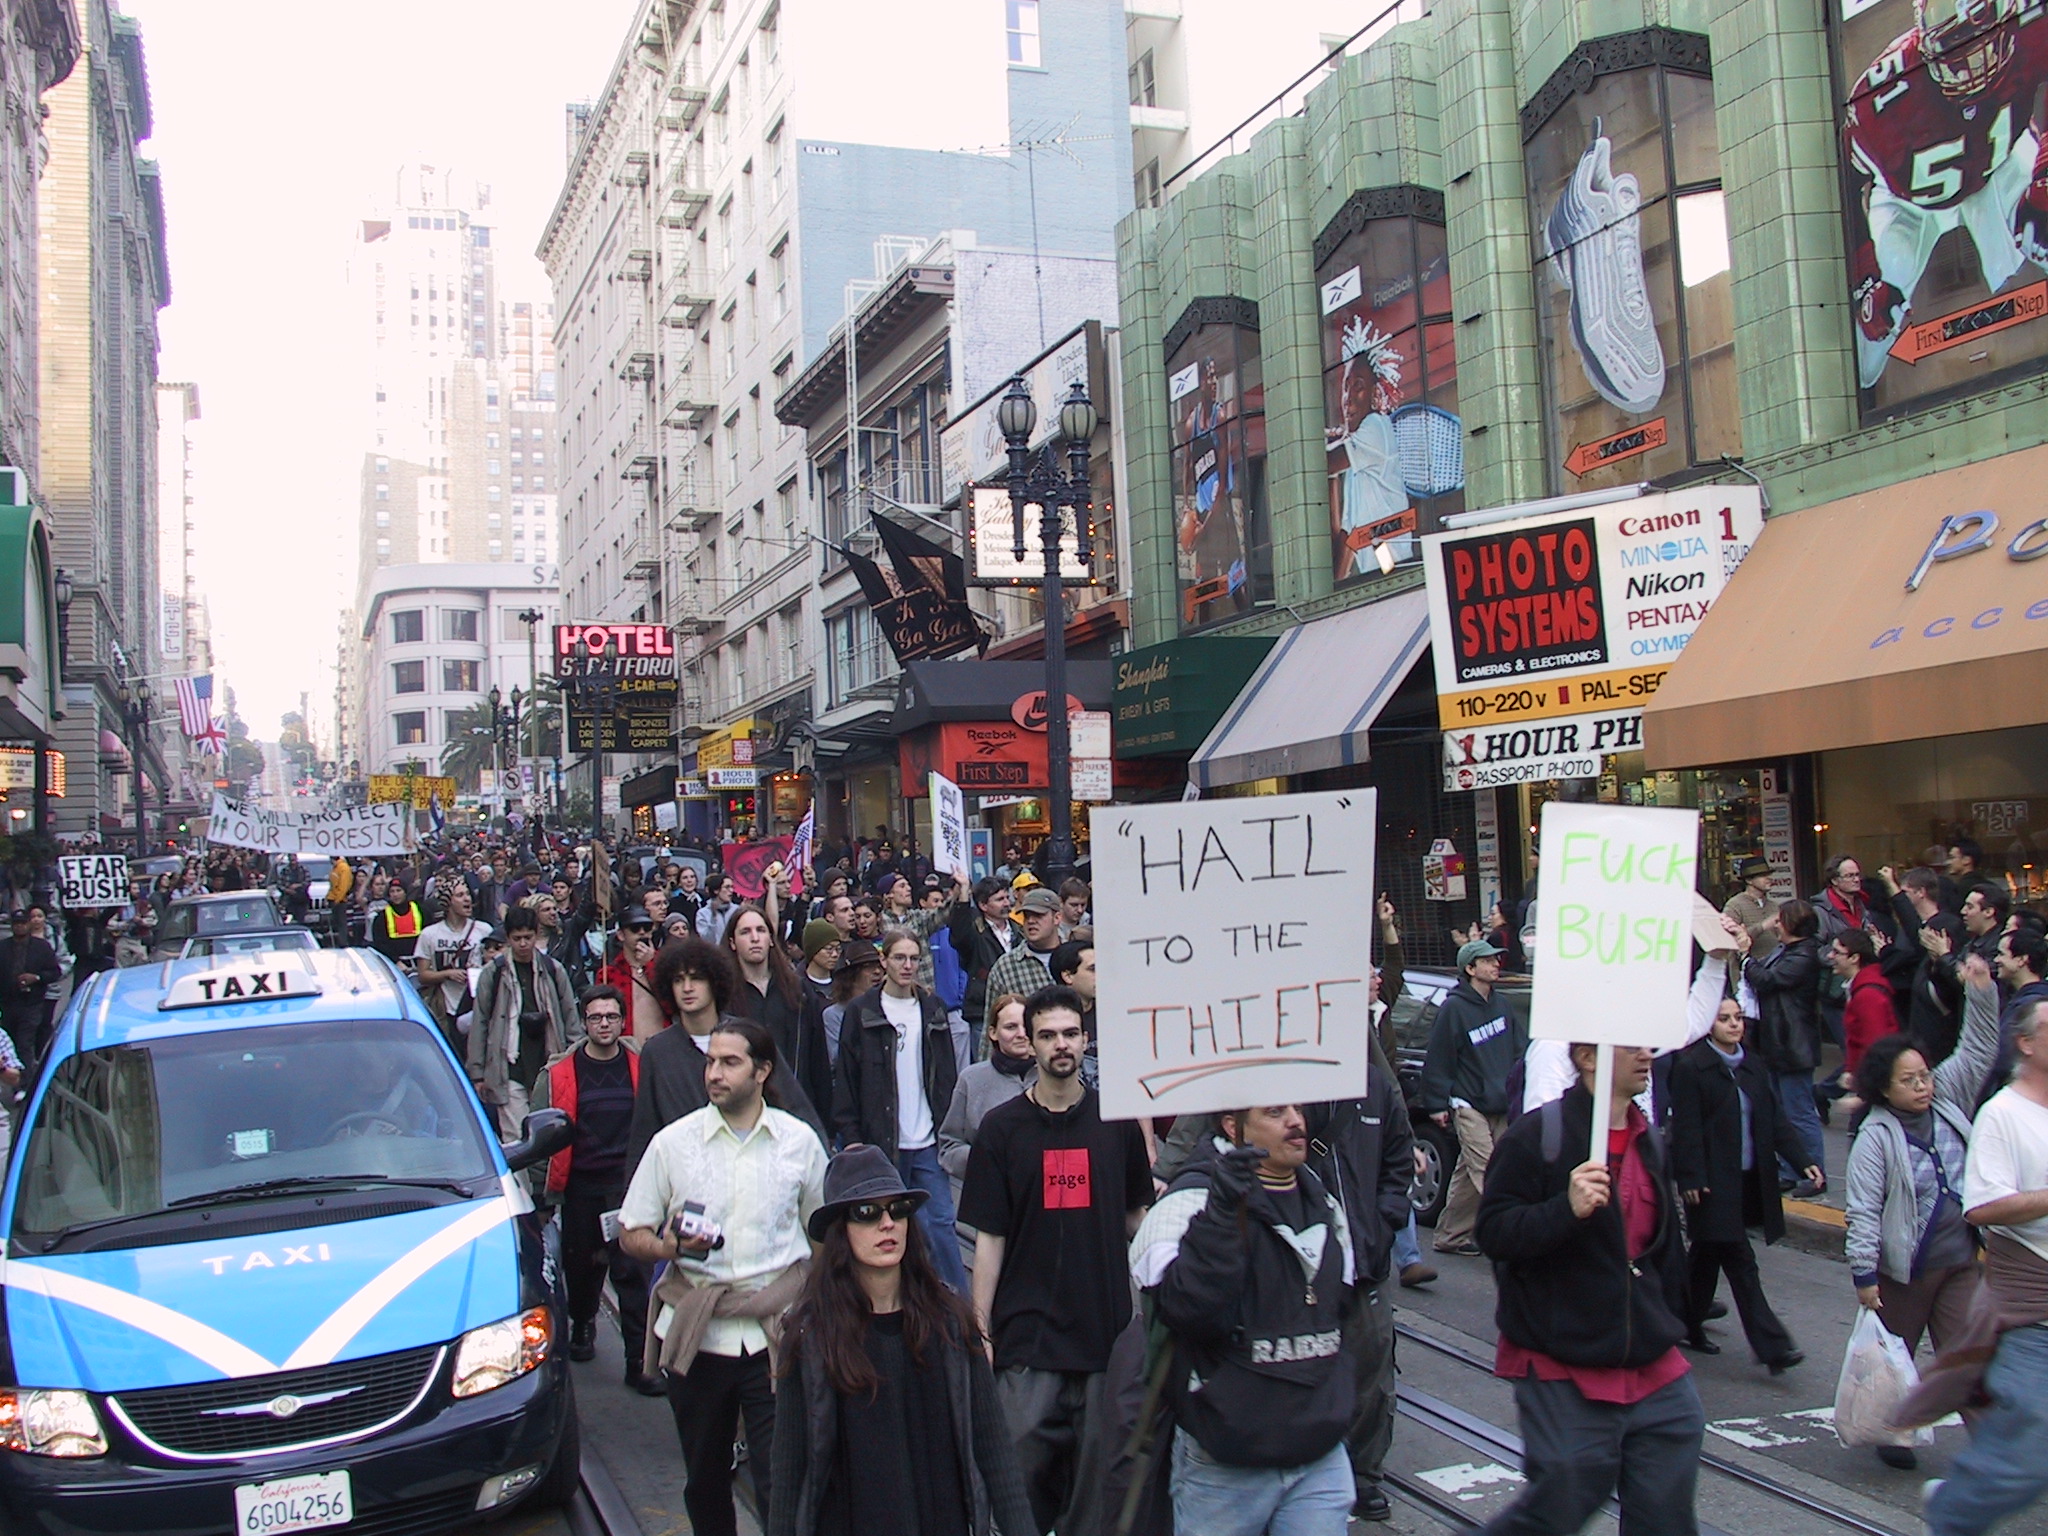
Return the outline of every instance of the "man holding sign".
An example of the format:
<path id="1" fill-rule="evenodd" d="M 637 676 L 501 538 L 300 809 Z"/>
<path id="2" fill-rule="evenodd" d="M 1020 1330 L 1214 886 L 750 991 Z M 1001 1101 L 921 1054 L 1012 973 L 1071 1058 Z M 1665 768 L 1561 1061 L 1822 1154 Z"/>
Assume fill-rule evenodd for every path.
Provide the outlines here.
<path id="1" fill-rule="evenodd" d="M 1687 1274 L 1678 1196 L 1665 1143 L 1633 1102 L 1648 1085 L 1653 1050 L 1685 1044 L 1698 816 L 1696 812 L 1551 802 L 1544 807 L 1541 844 L 1546 854 L 1531 1037 L 1567 1041 L 1578 1082 L 1562 1097 L 1521 1118 L 1495 1144 L 1475 1227 L 1478 1245 L 1497 1265 L 1497 1375 L 1514 1382 L 1528 1484 L 1519 1500 L 1486 1528 L 1516 1535 L 1577 1531 L 1619 1490 L 1623 1529 L 1689 1536 L 1705 1420 L 1680 1342 L 1687 1334 Z"/>

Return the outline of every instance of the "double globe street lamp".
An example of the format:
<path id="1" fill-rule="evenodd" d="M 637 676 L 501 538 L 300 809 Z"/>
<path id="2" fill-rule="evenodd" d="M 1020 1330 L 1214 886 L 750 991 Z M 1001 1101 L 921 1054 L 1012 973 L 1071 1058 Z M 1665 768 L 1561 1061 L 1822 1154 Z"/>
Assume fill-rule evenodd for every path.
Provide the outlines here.
<path id="1" fill-rule="evenodd" d="M 1075 854 L 1071 824 L 1072 786 L 1066 675 L 1066 614 L 1061 562 L 1064 513 L 1073 512 L 1076 563 L 1084 569 L 1092 564 L 1089 453 L 1099 418 L 1082 381 L 1076 380 L 1059 411 L 1059 434 L 1066 442 L 1067 466 L 1062 471 L 1052 442 L 1034 459 L 1030 445 L 1037 418 L 1036 406 L 1022 376 L 1015 376 L 997 407 L 997 420 L 1008 449 L 1007 487 L 1012 506 L 1015 560 L 1021 565 L 1026 555 L 1026 516 L 1035 507 L 1040 519 L 1046 684 L 1046 727 L 1051 831 L 1046 851 L 1046 882 L 1055 892 L 1072 872 Z"/>
<path id="2" fill-rule="evenodd" d="M 509 707 L 503 704 L 503 694 L 494 684 L 486 694 L 490 711 L 493 746 L 493 767 L 501 817 L 508 812 L 510 797 L 506 788 L 504 763 L 509 757 L 516 767 L 519 756 L 519 734 L 523 696 L 522 691 L 516 686 L 511 690 Z"/>

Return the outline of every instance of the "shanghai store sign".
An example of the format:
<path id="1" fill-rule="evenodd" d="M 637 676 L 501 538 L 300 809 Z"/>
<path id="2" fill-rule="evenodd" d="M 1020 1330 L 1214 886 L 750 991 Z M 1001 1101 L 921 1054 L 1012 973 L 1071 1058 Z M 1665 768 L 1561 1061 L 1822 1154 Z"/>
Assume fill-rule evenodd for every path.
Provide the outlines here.
<path id="1" fill-rule="evenodd" d="M 1762 529 L 1761 499 L 1755 487 L 1710 486 L 1616 502 L 1605 506 L 1429 536 L 1424 546 L 1447 789 L 1462 789 L 1596 773 L 1602 756 L 1639 747 L 1641 710 Z"/>

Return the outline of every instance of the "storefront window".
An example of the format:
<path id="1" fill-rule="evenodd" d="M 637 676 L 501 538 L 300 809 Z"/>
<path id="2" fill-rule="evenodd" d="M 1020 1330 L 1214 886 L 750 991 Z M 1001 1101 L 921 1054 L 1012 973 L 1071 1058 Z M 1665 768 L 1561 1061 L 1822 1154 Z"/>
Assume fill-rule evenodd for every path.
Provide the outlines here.
<path id="1" fill-rule="evenodd" d="M 2048 726 L 2035 726 L 1826 752 L 1816 756 L 1823 854 L 1852 853 L 1870 870 L 1889 864 L 1899 871 L 1922 862 L 1940 867 L 1953 840 L 1965 836 L 1982 846 L 1981 874 L 2006 884 L 2020 901 L 2039 900 L 2048 892 L 2048 784 L 2039 766 L 2048 759 Z"/>
<path id="2" fill-rule="evenodd" d="M 1523 116 L 1548 402 L 1549 445 L 1560 490 L 1575 491 L 1651 479 L 1742 452 L 1734 365 L 1730 257 L 1705 39 L 1653 28 L 1644 49 L 1606 47 L 1614 38 L 1589 43 L 1564 64 Z M 1658 64 L 1603 72 L 1605 61 L 1659 56 Z M 1557 89 L 1590 73 L 1593 82 L 1584 89 Z"/>
<path id="3" fill-rule="evenodd" d="M 1782 774 L 1768 767 L 1744 767 L 1697 771 L 1649 771 L 1641 751 L 1608 756 L 1603 773 L 1596 780 L 1550 781 L 1520 786 L 1521 812 L 1528 841 L 1533 844 L 1543 803 L 1552 799 L 1590 800 L 1605 804 L 1692 809 L 1700 811 L 1700 859 L 1696 887 L 1718 906 L 1743 887 L 1737 871 L 1744 860 L 1762 856 L 1789 871 L 1793 855 L 1789 803 Z"/>
<path id="4" fill-rule="evenodd" d="M 1242 300 L 1198 301 L 1169 335 L 1167 355 L 1174 517 L 1182 629 L 1192 630 L 1233 618 L 1272 600 L 1272 555 L 1265 482 L 1265 422 L 1259 336 L 1255 308 Z"/>
<path id="5" fill-rule="evenodd" d="M 1915 5 L 1912 0 L 1843 1 L 1829 6 L 1841 106 L 1848 291 L 1866 414 L 1882 417 L 1911 401 L 1983 389 L 2008 376 L 2040 370 L 2048 350 L 2039 285 L 2048 271 L 2048 216 L 2028 193 L 2035 160 L 2034 105 L 2048 70 L 2038 9 L 2013 0 Z"/>
<path id="6" fill-rule="evenodd" d="M 1415 533 L 1437 531 L 1442 515 L 1464 509 L 1463 427 L 1457 412 L 1456 358 L 1441 196 L 1417 187 L 1375 189 L 1355 196 L 1317 244 L 1333 578 L 1340 586 L 1416 555 Z M 1373 217 L 1374 211 L 1406 205 L 1434 218 L 1413 214 Z"/>

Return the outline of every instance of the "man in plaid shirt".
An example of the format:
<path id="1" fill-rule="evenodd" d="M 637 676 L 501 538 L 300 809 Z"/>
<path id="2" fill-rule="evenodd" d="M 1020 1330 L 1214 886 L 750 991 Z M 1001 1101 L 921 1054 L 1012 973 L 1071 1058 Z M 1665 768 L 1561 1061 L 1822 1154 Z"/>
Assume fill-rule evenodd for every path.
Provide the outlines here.
<path id="1" fill-rule="evenodd" d="M 1022 915 L 1025 943 L 1014 947 L 990 968 L 987 986 L 987 998 L 994 999 L 1010 992 L 1025 997 L 1052 983 L 1049 967 L 1050 955 L 1060 942 L 1061 899 L 1050 889 L 1038 884 L 1026 890 L 1015 906 Z"/>

